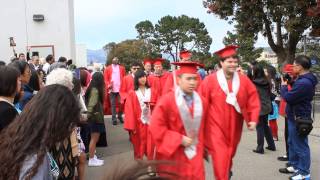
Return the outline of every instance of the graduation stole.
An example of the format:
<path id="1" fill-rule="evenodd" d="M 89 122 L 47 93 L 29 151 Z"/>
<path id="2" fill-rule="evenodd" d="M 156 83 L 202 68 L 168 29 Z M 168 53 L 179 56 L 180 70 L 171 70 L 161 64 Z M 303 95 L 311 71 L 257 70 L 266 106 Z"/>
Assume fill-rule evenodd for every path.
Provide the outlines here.
<path id="1" fill-rule="evenodd" d="M 203 110 L 202 103 L 201 99 L 197 92 L 193 91 L 193 108 L 194 106 L 193 113 L 193 117 L 190 112 L 188 107 L 183 96 L 183 92 L 182 91 L 178 86 L 175 90 L 175 99 L 177 107 L 178 107 L 179 113 L 183 123 L 185 131 L 187 136 L 193 139 L 193 144 L 190 146 L 185 148 L 184 152 L 187 157 L 187 158 L 191 160 L 196 154 L 197 150 L 196 151 L 196 146 L 198 142 L 198 135 L 201 123 Z"/>
<path id="2" fill-rule="evenodd" d="M 233 106 L 237 112 L 241 114 L 241 110 L 237 100 L 237 96 L 240 86 L 240 80 L 239 75 L 238 73 L 234 73 L 232 81 L 232 92 L 229 91 L 227 80 L 224 73 L 222 69 L 221 69 L 217 71 L 217 79 L 220 86 L 222 90 L 223 90 L 227 97 L 225 102 Z"/>
<path id="3" fill-rule="evenodd" d="M 140 119 L 143 124 L 149 124 L 151 114 L 150 107 L 150 106 L 145 103 L 150 102 L 151 96 L 151 88 L 145 88 L 145 94 L 143 95 L 142 91 L 139 89 L 135 91 L 136 94 L 138 99 L 141 110 L 141 114 Z"/>

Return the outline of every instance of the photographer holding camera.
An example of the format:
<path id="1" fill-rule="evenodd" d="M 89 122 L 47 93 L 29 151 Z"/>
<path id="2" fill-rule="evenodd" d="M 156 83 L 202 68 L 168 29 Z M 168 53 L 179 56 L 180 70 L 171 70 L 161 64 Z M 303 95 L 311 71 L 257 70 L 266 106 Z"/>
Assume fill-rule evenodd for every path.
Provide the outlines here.
<path id="1" fill-rule="evenodd" d="M 311 102 L 315 93 L 315 87 L 318 82 L 317 78 L 308 70 L 311 68 L 311 63 L 310 59 L 306 56 L 299 56 L 295 58 L 293 66 L 293 74 L 297 75 L 297 79 L 293 83 L 292 89 L 288 92 L 288 81 L 283 78 L 282 79 L 281 95 L 287 103 L 286 111 L 288 120 L 289 144 L 289 162 L 287 168 L 278 169 L 282 173 L 294 173 L 289 179 L 294 180 L 310 179 L 310 151 L 308 143 L 308 135 L 311 131 L 313 127 L 312 126 L 311 110 L 312 110 Z"/>

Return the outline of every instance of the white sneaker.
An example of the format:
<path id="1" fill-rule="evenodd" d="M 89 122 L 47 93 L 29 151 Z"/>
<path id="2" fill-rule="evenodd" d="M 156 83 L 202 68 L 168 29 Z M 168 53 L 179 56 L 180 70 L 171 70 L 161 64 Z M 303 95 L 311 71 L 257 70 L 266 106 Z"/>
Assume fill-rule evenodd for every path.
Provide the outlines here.
<path id="1" fill-rule="evenodd" d="M 310 180 L 310 174 L 306 175 L 297 174 L 291 177 L 289 178 L 292 180 Z"/>
<path id="2" fill-rule="evenodd" d="M 90 158 L 88 164 L 88 166 L 96 167 L 99 166 L 103 166 L 104 164 L 104 162 L 98 161 L 96 159 L 92 158 Z"/>
<path id="3" fill-rule="evenodd" d="M 93 159 L 97 160 L 96 161 L 104 163 L 104 160 L 98 159 L 96 155 L 94 155 Z"/>
<path id="4" fill-rule="evenodd" d="M 295 173 L 299 171 L 295 169 L 294 170 L 293 166 L 289 166 L 288 168 L 287 166 L 287 170 L 292 173 Z"/>

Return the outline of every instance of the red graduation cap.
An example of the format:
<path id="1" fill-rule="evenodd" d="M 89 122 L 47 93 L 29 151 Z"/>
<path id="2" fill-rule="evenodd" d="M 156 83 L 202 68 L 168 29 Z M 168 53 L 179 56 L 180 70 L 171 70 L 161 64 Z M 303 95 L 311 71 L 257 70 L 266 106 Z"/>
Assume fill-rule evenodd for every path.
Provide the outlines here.
<path id="1" fill-rule="evenodd" d="M 293 65 L 291 64 L 287 64 L 283 67 L 282 71 L 285 73 L 289 73 L 290 75 L 293 71 Z"/>
<path id="2" fill-rule="evenodd" d="M 236 49 L 240 47 L 236 45 L 229 45 L 224 48 L 220 50 L 215 52 L 214 54 L 217 54 L 220 58 L 224 58 L 232 56 L 236 54 Z"/>
<path id="3" fill-rule="evenodd" d="M 192 55 L 192 53 L 191 52 L 187 50 L 182 50 L 184 51 L 180 51 L 180 58 L 183 59 L 189 59 Z"/>
<path id="4" fill-rule="evenodd" d="M 143 62 L 144 66 L 146 64 L 153 64 L 153 60 L 149 58 L 144 58 Z"/>
<path id="5" fill-rule="evenodd" d="M 164 61 L 164 59 L 160 58 L 156 58 L 154 61 L 154 65 L 162 65 L 162 64 Z"/>
<path id="6" fill-rule="evenodd" d="M 176 65 L 180 67 L 180 69 L 176 71 L 177 75 L 187 73 L 193 74 L 197 74 L 197 67 L 200 66 L 201 66 L 201 64 L 194 62 L 173 62 L 175 63 L 170 63 Z"/>

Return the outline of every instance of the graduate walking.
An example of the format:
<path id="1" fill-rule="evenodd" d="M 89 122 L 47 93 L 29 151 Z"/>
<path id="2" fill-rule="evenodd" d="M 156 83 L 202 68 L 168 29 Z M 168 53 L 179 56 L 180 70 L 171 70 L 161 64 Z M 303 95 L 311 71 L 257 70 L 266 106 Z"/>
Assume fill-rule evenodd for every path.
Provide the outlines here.
<path id="1" fill-rule="evenodd" d="M 239 73 L 237 71 L 239 60 L 236 55 L 237 46 L 230 45 L 215 53 L 220 57 L 221 69 L 205 78 L 200 87 L 198 92 L 209 102 L 208 112 L 208 116 L 205 127 L 206 127 L 206 135 L 205 142 L 213 161 L 214 172 L 216 180 L 228 180 L 231 176 L 232 160 L 235 155 L 242 134 L 243 120 L 245 120 L 249 130 L 255 130 L 257 124 L 259 119 L 260 105 L 259 96 L 254 85 L 247 76 Z"/>
<path id="2" fill-rule="evenodd" d="M 204 148 L 203 142 L 204 134 L 204 125 L 206 117 L 206 103 L 195 90 L 197 86 L 198 82 L 197 67 L 199 64 L 191 62 L 172 63 L 181 67 L 177 72 L 177 76 L 178 86 L 175 90 L 170 92 L 162 97 L 157 104 L 153 112 L 149 128 L 150 131 L 156 146 L 156 160 L 166 160 L 174 162 L 174 164 L 160 165 L 159 164 L 157 172 L 168 172 L 176 174 L 180 177 L 176 179 L 193 180 L 201 180 L 205 179 L 204 172 L 203 154 Z"/>

